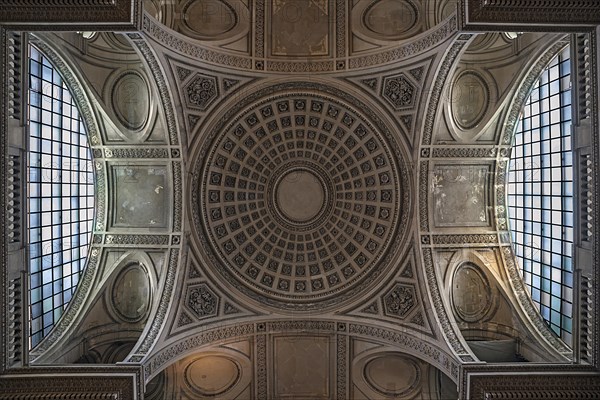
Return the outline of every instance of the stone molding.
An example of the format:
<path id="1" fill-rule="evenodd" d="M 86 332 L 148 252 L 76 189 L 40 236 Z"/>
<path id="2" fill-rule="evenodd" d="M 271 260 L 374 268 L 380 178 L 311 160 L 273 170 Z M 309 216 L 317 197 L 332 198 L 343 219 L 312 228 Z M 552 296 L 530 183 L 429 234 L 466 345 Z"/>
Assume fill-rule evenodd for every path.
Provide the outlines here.
<path id="1" fill-rule="evenodd" d="M 64 366 L 60 367 L 51 367 L 16 369 L 11 370 L 10 374 L 4 375 L 0 381 L 0 400 L 60 400 L 64 399 L 93 400 L 107 399 L 114 400 L 134 400 L 139 398 L 144 386 L 141 377 L 142 368 L 138 366 L 119 366 L 85 367 Z"/>
<path id="2" fill-rule="evenodd" d="M 170 344 L 152 355 L 144 363 L 144 374 L 146 383 L 167 366 L 186 355 L 218 342 L 222 343 L 234 339 L 248 338 L 253 337 L 257 344 L 257 356 L 258 368 L 256 372 L 257 386 L 257 398 L 267 398 L 263 388 L 267 385 L 267 377 L 264 373 L 266 357 L 263 349 L 268 335 L 285 332 L 316 332 L 345 340 L 346 337 L 356 337 L 369 338 L 395 346 L 400 350 L 416 356 L 430 363 L 441 370 L 454 380 L 458 380 L 459 368 L 459 362 L 445 350 L 418 337 L 409 333 L 356 322 L 352 323 L 318 320 L 298 320 L 282 320 L 262 321 L 254 323 L 240 323 L 203 330 Z M 337 358 L 337 365 L 349 365 L 347 346 L 345 342 L 337 347 L 340 352 Z M 345 390 L 338 387 L 339 393 Z"/>
<path id="3" fill-rule="evenodd" d="M 515 365 L 474 365 L 462 367 L 459 391 L 460 399 L 514 399 L 518 398 L 537 399 L 595 399 L 600 391 L 600 373 L 589 366 L 580 366 L 569 364 L 545 364 L 537 365 L 523 363 Z"/>
<path id="4" fill-rule="evenodd" d="M 40 30 L 72 30 L 101 31 L 141 30 L 142 0 L 4 0 L 0 11 L 0 24 L 9 25 L 13 28 L 27 30 L 31 29 Z M 44 11 L 40 12 L 41 7 Z"/>
<path id="5" fill-rule="evenodd" d="M 412 57 L 440 44 L 454 35 L 457 30 L 457 17 L 453 15 L 427 32 L 427 34 L 414 41 L 410 41 L 385 51 L 373 54 L 349 57 L 347 62 L 340 60 L 336 62 L 331 60 L 317 61 L 310 59 L 306 61 L 288 61 L 270 60 L 266 62 L 262 59 L 253 61 L 252 57 L 238 55 L 207 48 L 198 44 L 188 42 L 170 30 L 148 15 L 144 15 L 143 24 L 145 33 L 163 46 L 194 59 L 221 66 L 245 70 L 265 70 L 277 73 L 333 72 L 346 69 L 353 70 L 385 64 Z M 256 2 L 256 25 L 258 30 L 256 34 L 256 58 L 262 57 L 262 26 L 261 22 L 264 2 Z"/>
<path id="6" fill-rule="evenodd" d="M 543 31 L 558 32 L 587 30 L 600 23 L 600 4 L 595 0 L 542 0 L 533 2 L 529 0 L 460 0 L 459 6 L 462 29 L 469 30 L 505 31 L 510 30 L 517 31 Z"/>
<path id="7" fill-rule="evenodd" d="M 8 199 L 3 193 L 7 193 L 8 185 L 9 157 L 4 156 L 8 153 L 8 123 L 9 113 L 7 112 L 8 106 L 8 100 L 7 96 L 0 96 L 0 132 L 3 132 L 0 136 L 0 167 L 0 191 L 3 195 L 0 198 L 0 229 L 3 239 L 8 231 L 7 207 Z M 8 269 L 8 241 L 4 239 L 0 241 L 0 309 L 3 310 L 0 320 L 0 340 L 2 344 L 0 346 L 0 374 L 4 373 L 7 366 L 7 358 L 8 354 L 5 343 L 7 339 L 8 325 L 8 313 L 3 311 L 7 309 Z M 7 60 L 8 38 L 8 32 L 0 25 L 0 59 L 3 61 Z M 6 67 L 6 63 L 2 62 L 0 68 L 0 88 L 3 93 L 8 93 L 9 71 Z"/>

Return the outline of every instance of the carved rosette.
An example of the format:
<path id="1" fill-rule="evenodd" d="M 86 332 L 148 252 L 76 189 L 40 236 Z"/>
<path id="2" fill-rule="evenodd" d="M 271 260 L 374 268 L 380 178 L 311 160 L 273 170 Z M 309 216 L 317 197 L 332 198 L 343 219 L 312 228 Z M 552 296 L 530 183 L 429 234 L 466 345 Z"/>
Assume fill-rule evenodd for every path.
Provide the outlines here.
<path id="1" fill-rule="evenodd" d="M 271 305 L 306 309 L 321 303 L 334 304 L 360 289 L 363 283 L 386 270 L 405 232 L 407 214 L 408 186 L 406 171 L 400 170 L 402 153 L 385 127 L 378 120 L 372 121 L 365 106 L 354 107 L 325 91 L 302 89 L 306 84 L 285 85 L 288 90 L 273 88 L 240 103 L 240 107 L 223 120 L 223 125 L 216 128 L 197 158 L 192 204 L 197 231 L 203 249 L 221 274 L 252 297 Z"/>

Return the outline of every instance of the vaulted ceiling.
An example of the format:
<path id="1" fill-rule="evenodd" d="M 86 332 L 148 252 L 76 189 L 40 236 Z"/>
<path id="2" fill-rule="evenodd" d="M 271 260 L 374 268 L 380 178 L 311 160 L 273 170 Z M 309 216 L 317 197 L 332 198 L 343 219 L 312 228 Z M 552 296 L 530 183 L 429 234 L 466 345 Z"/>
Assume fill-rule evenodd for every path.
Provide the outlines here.
<path id="1" fill-rule="evenodd" d="M 488 361 L 570 363 L 574 352 L 551 332 L 533 306 L 518 272 L 508 229 L 504 185 L 515 122 L 531 86 L 547 63 L 570 41 L 562 34 L 461 33 L 455 1 L 231 0 L 145 0 L 142 31 L 134 33 L 34 33 L 29 37 L 60 69 L 78 101 L 87 126 L 96 170 L 96 215 L 90 255 L 76 295 L 57 326 L 30 354 L 32 365 L 125 362 L 143 365 L 147 398 L 308 399 L 457 398 L 460 366 Z"/>

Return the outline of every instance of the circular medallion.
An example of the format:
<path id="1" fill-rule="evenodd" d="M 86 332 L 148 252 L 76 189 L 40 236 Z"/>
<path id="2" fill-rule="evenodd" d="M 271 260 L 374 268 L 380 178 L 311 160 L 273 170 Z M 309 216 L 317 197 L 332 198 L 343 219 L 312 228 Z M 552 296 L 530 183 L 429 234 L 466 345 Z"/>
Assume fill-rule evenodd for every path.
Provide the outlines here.
<path id="1" fill-rule="evenodd" d="M 212 396 L 223 394 L 233 387 L 240 378 L 240 370 L 237 364 L 232 360 L 226 357 L 218 356 L 205 356 L 194 361 L 188 365 L 185 371 L 185 381 L 190 389 L 203 395 Z"/>
<path id="2" fill-rule="evenodd" d="M 386 269 L 391 258 L 390 247 L 397 248 L 406 227 L 408 192 L 407 172 L 399 169 L 401 152 L 387 130 L 376 117 L 364 115 L 365 106 L 355 108 L 338 98 L 326 92 L 289 90 L 274 96 L 275 88 L 240 103 L 239 109 L 233 110 L 214 131 L 198 156 L 192 199 L 197 229 L 203 248 L 218 270 L 235 285 L 259 300 L 277 306 L 308 309 L 323 301 L 334 303 L 341 300 L 340 292 L 349 290 L 368 277 L 372 279 Z"/>
<path id="3" fill-rule="evenodd" d="M 420 368 L 414 360 L 406 356 L 393 354 L 387 354 L 373 359 L 366 364 L 364 368 L 364 376 L 367 383 L 376 391 L 386 396 L 406 396 L 417 388 L 420 382 Z"/>
<path id="4" fill-rule="evenodd" d="M 208 39 L 217 37 L 226 33 L 235 27 L 237 20 L 237 16 L 233 8 L 223 0 L 194 0 L 183 6 L 183 13 L 184 17 L 182 21 L 186 28 L 200 37 Z"/>
<path id="5" fill-rule="evenodd" d="M 323 182 L 328 178 L 325 176 L 321 176 L 307 168 L 294 168 L 286 167 L 281 175 L 273 186 L 274 190 L 273 203 L 281 218 L 288 221 L 291 226 L 300 226 L 314 221 L 316 217 L 320 215 L 326 204 L 330 202 L 331 192 L 326 190 L 326 184 Z"/>
<path id="6" fill-rule="evenodd" d="M 371 4 L 366 10 L 364 14 L 364 25 L 372 32 L 388 40 L 397 39 L 403 39 L 414 34 L 414 28 L 418 21 L 418 11 L 416 6 L 409 0 L 380 0 Z"/>

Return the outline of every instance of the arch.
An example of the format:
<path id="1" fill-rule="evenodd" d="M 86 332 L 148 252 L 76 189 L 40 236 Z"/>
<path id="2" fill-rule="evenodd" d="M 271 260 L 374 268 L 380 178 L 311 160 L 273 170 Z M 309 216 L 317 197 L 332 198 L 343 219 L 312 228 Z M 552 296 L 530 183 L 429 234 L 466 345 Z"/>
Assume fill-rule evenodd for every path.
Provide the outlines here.
<path id="1" fill-rule="evenodd" d="M 514 252 L 520 266 L 522 277 L 535 305 L 550 328 L 568 344 L 572 342 L 572 304 L 573 272 L 572 257 L 573 229 L 573 174 L 571 144 L 570 50 L 568 46 L 562 49 L 543 70 L 532 88 L 516 126 L 507 181 L 507 198 L 508 214 Z"/>
<path id="2" fill-rule="evenodd" d="M 27 177 L 29 262 L 30 328 L 30 347 L 35 347 L 51 330 L 72 298 L 85 268 L 90 247 L 95 211 L 95 177 L 90 145 L 88 141 L 88 120 L 84 116 L 67 79 L 63 79 L 63 73 L 41 46 L 29 43 L 29 105 L 28 114 L 29 130 L 28 173 Z"/>

